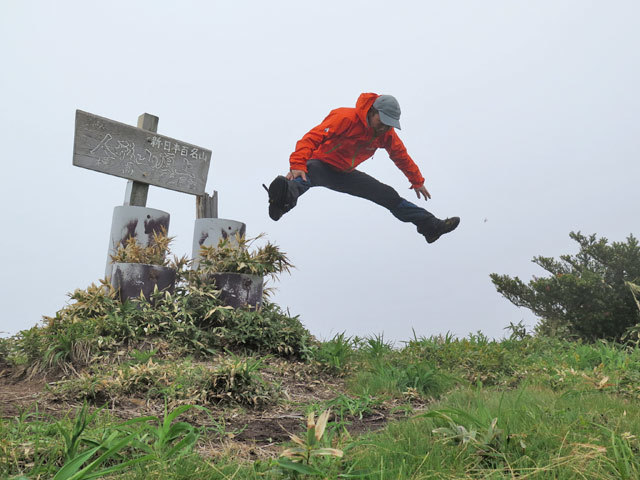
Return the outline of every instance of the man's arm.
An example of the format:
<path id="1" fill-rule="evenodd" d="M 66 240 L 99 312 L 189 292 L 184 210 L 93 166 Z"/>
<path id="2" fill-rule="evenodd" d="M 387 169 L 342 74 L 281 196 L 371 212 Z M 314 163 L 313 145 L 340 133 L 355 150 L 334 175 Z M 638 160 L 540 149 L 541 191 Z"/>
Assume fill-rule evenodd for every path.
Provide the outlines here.
<path id="1" fill-rule="evenodd" d="M 424 179 L 418 167 L 409 155 L 403 143 L 393 129 L 388 133 L 388 138 L 385 147 L 391 159 L 396 165 L 405 175 L 411 183 L 411 188 L 414 189 L 418 198 L 422 197 L 426 200 L 430 199 L 431 195 L 424 185 Z"/>
<path id="2" fill-rule="evenodd" d="M 417 187 L 412 187 L 415 191 L 418 198 L 422 197 L 420 196 L 422 195 L 426 201 L 432 197 L 424 185 Z"/>
<path id="3" fill-rule="evenodd" d="M 317 148 L 323 143 L 330 140 L 334 137 L 343 133 L 348 129 L 351 123 L 349 119 L 341 109 L 335 109 L 319 125 L 313 128 L 297 142 L 295 150 L 290 157 L 290 172 L 286 177 L 291 179 L 301 176 L 306 180 L 305 174 L 307 170 L 306 163 L 310 159 Z"/>

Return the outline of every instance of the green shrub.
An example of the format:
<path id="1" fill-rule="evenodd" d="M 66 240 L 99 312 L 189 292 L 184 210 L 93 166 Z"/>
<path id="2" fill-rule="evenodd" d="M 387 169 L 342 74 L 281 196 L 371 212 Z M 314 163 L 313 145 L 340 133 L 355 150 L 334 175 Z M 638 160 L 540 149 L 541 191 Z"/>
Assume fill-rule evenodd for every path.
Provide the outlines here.
<path id="1" fill-rule="evenodd" d="M 521 340 L 511 339 L 500 341 L 490 340 L 484 335 L 477 333 L 461 339 L 449 335 L 445 337 L 415 338 L 408 343 L 406 349 L 408 353 L 414 357 L 416 362 L 431 362 L 439 369 L 452 371 L 469 381 L 473 383 L 481 382 L 485 385 L 491 385 L 498 384 L 510 378 L 514 372 L 523 366 L 523 361 L 529 353 L 535 351 L 535 340 L 529 337 Z"/>
<path id="2" fill-rule="evenodd" d="M 70 296 L 70 302 L 51 317 L 44 317 L 44 325 L 20 333 L 16 338 L 16 356 L 36 371 L 60 370 L 65 372 L 84 367 L 96 359 L 109 362 L 118 361 L 114 353 L 136 349 L 142 345 L 163 342 L 175 353 L 199 356 L 208 356 L 227 349 L 245 354 L 257 353 L 304 359 L 308 359 L 312 337 L 297 317 L 291 317 L 265 298 L 260 310 L 234 309 L 223 304 L 216 285 L 208 281 L 205 274 L 216 266 L 220 268 L 239 262 L 245 265 L 236 265 L 238 271 L 245 268 L 251 273 L 275 275 L 288 270 L 291 265 L 275 245 L 268 244 L 254 252 L 246 252 L 246 240 L 240 239 L 242 249 L 233 248 L 226 242 L 221 242 L 218 249 L 207 249 L 205 259 L 197 270 L 191 270 L 185 261 L 177 259 L 173 265 L 177 270 L 177 283 L 174 293 L 156 291 L 148 299 L 141 297 L 121 302 L 112 286 L 107 282 L 74 291 Z M 122 261 L 129 254 L 129 260 L 142 258 L 144 252 L 138 252 L 132 242 L 129 251 L 121 250 Z M 0 361 L 9 356 L 0 351 Z M 158 256 L 161 252 L 156 249 L 151 254 Z M 159 238 L 154 245 L 162 245 Z"/>
<path id="3" fill-rule="evenodd" d="M 353 338 L 347 337 L 343 331 L 342 333 L 336 335 L 330 340 L 319 344 L 313 353 L 313 357 L 323 371 L 340 375 L 347 373 L 350 361 L 353 357 L 354 352 L 353 345 Z"/>
<path id="4" fill-rule="evenodd" d="M 350 380 L 351 388 L 357 393 L 364 395 L 381 395 L 399 398 L 413 399 L 425 396 L 437 398 L 457 381 L 451 376 L 444 374 L 432 361 L 412 355 L 409 351 L 394 351 L 380 357 L 370 358 L 366 352 L 362 362 L 358 364 L 356 373 Z"/>
<path id="5" fill-rule="evenodd" d="M 0 337 L 0 371 L 4 367 L 13 365 L 15 362 L 15 357 L 16 341 L 15 337 L 11 337 L 7 338 Z"/>
<path id="6" fill-rule="evenodd" d="M 289 272 L 292 265 L 285 254 L 276 245 L 269 243 L 254 250 L 249 249 L 253 242 L 262 236 L 258 236 L 254 239 L 248 239 L 238 236 L 233 241 L 229 238 L 221 238 L 217 246 L 202 246 L 200 250 L 199 268 L 202 273 L 231 272 L 263 276 L 268 275 L 275 276 L 283 272 Z"/>
<path id="7" fill-rule="evenodd" d="M 117 251 L 111 257 L 111 263 L 139 263 L 165 266 L 169 266 L 170 262 L 167 257 L 170 245 L 175 237 L 168 237 L 166 229 L 163 225 L 160 232 L 154 231 L 152 240 L 148 246 L 144 246 L 140 245 L 135 237 L 129 237 L 124 245 L 120 245 Z"/>
<path id="8" fill-rule="evenodd" d="M 393 351 L 393 342 L 384 341 L 384 334 L 377 334 L 365 338 L 359 342 L 359 350 L 371 358 L 379 358 Z"/>
<path id="9" fill-rule="evenodd" d="M 17 362 L 18 364 L 33 365 L 37 363 L 40 364 L 44 355 L 45 349 L 47 345 L 48 339 L 45 333 L 45 329 L 39 326 L 35 326 L 30 329 L 21 331 L 15 336 L 16 348 L 20 361 Z"/>
<path id="10" fill-rule="evenodd" d="M 311 336 L 307 330 L 303 327 L 298 317 L 291 317 L 283 313 L 280 307 L 265 300 L 262 307 L 259 311 L 240 310 L 223 310 L 211 324 L 212 328 L 211 332 L 216 338 L 216 348 L 226 348 L 238 351 L 277 355 L 281 357 L 294 357 L 306 360 L 310 357 Z"/>
<path id="11" fill-rule="evenodd" d="M 559 261 L 549 257 L 535 257 L 533 261 L 549 273 L 548 277 L 534 277 L 527 285 L 517 277 L 512 278 L 507 275 L 490 274 L 491 279 L 499 292 L 515 305 L 529 309 L 541 319 L 537 329 L 541 334 L 568 338 L 579 338 L 590 341 L 598 339 L 620 340 L 628 329 L 639 322 L 640 318 L 633 296 L 625 283 L 640 280 L 640 246 L 633 235 L 629 235 L 626 242 L 614 242 L 609 245 L 606 238 L 596 239 L 596 235 L 586 236 L 571 231 L 570 237 L 580 245 L 580 251 L 574 255 L 561 255 Z"/>
<path id="12" fill-rule="evenodd" d="M 232 402 L 255 407 L 271 403 L 277 399 L 277 388 L 266 384 L 259 375 L 259 371 L 262 367 L 261 359 L 232 357 L 226 360 L 215 368 L 208 376 L 205 383 L 205 388 L 207 392 L 207 400 L 213 403 L 221 403 Z"/>
<path id="13" fill-rule="evenodd" d="M 245 358 L 233 356 L 213 358 L 209 364 L 195 364 L 188 360 L 168 362 L 155 362 L 151 359 L 145 363 L 133 364 L 126 363 L 106 369 L 102 366 L 97 366 L 88 372 L 81 372 L 75 377 L 54 387 L 54 393 L 60 397 L 78 400 L 87 400 L 97 404 L 118 402 L 122 397 L 134 397 L 148 399 L 166 399 L 170 404 L 187 403 L 202 405 L 217 404 L 237 404 L 253 407 L 261 406 L 273 402 L 278 398 L 279 386 L 274 384 L 267 384 L 262 378 L 260 371 L 263 365 L 261 360 L 250 357 Z"/>

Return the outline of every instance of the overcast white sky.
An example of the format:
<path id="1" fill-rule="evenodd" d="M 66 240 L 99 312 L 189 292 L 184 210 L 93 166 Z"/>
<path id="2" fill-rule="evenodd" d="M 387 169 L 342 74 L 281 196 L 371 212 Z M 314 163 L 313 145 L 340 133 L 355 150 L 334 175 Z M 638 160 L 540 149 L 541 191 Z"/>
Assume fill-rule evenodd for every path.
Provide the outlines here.
<path id="1" fill-rule="evenodd" d="M 530 262 L 534 255 L 556 256 L 577 251 L 568 234 L 572 229 L 620 240 L 638 232 L 640 127 L 640 3 L 636 1 L 543 0 L 369 1 L 327 0 L 322 2 L 284 1 L 59 1 L 1 0 L 0 5 L 0 138 L 2 142 L 1 322 L 5 336 L 30 327 L 66 304 L 66 293 L 94 282 L 103 274 L 113 208 L 123 203 L 126 180 L 71 166 L 76 108 L 134 126 L 144 111 L 160 117 L 158 132 L 214 151 L 206 190 L 220 194 L 220 217 L 246 222 L 249 237 L 262 233 L 286 251 L 297 268 L 279 282 L 275 301 L 295 314 L 317 336 L 380 334 L 394 341 L 449 332 L 462 337 L 479 329 L 491 337 L 501 337 L 508 322 L 535 323 L 530 313 L 513 306 L 496 292 L 488 277 L 493 271 L 528 278 L 545 273 Z M 288 170 L 288 158 L 297 140 L 335 107 L 353 106 L 360 92 L 392 93 L 402 105 L 402 139 L 425 177 L 433 199 L 423 205 L 439 217 L 461 216 L 460 229 L 429 246 L 410 224 L 402 224 L 381 207 L 319 188 L 306 193 L 295 209 L 277 223 L 269 220 L 263 184 Z M 170 212 L 175 254 L 190 254 L 195 214 L 195 197 L 151 186 L 147 206 Z M 416 201 L 404 176 L 381 150 L 361 168 Z"/>

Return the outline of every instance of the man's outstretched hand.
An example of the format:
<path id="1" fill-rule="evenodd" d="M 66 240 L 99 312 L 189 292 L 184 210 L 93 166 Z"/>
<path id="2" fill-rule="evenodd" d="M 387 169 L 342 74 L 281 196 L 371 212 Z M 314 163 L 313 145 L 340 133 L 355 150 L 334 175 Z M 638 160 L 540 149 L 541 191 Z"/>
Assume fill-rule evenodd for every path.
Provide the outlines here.
<path id="1" fill-rule="evenodd" d="M 288 172 L 286 176 L 287 180 L 292 180 L 301 176 L 304 181 L 307 181 L 306 174 L 307 173 L 301 170 L 290 170 L 289 174 Z"/>
<path id="2" fill-rule="evenodd" d="M 423 185 L 419 187 L 410 187 L 414 189 L 417 196 L 419 199 L 422 195 L 426 201 L 431 198 L 431 194 L 428 191 L 424 185 Z"/>

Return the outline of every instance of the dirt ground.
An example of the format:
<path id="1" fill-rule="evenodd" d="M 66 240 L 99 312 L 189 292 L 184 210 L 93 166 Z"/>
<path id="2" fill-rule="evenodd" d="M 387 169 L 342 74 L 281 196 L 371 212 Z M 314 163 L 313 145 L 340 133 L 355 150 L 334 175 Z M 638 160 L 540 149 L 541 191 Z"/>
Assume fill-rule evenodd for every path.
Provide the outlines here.
<path id="1" fill-rule="evenodd" d="M 274 380 L 281 382 L 281 399 L 273 405 L 256 409 L 228 406 L 205 405 L 210 414 L 192 409 L 181 418 L 195 425 L 208 427 L 198 448 L 203 455 L 214 456 L 231 452 L 235 456 L 249 460 L 274 455 L 281 449 L 280 443 L 289 440 L 290 434 L 299 434 L 305 429 L 306 419 L 304 414 L 306 405 L 325 402 L 347 392 L 343 380 L 334 376 L 315 373 L 311 375 L 304 374 L 282 375 L 282 368 L 278 377 L 267 369 L 263 375 L 267 381 Z M 27 378 L 18 376 L 13 371 L 0 371 L 0 418 L 13 418 L 25 412 L 30 412 L 37 408 L 40 414 L 61 418 L 81 407 L 81 403 L 55 397 L 49 386 L 64 379 Z M 346 428 L 351 436 L 380 429 L 390 421 L 404 417 L 404 413 L 393 411 L 394 404 L 386 402 L 376 407 L 361 417 L 348 418 Z M 146 415 L 162 417 L 165 405 L 162 401 L 131 397 L 114 400 L 107 407 L 110 413 L 124 420 Z M 414 405 L 419 410 L 421 405 Z M 300 372 L 294 364 L 295 371 Z"/>

